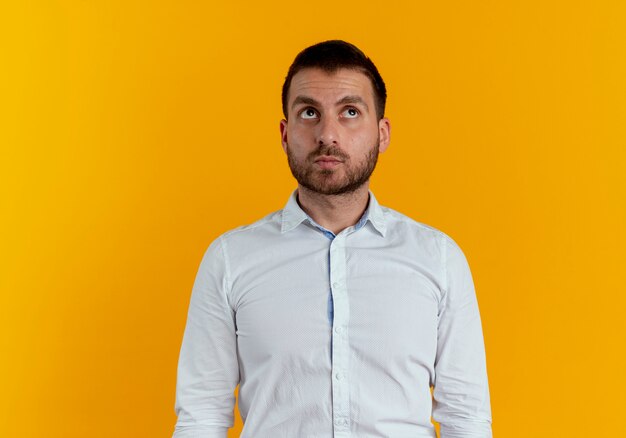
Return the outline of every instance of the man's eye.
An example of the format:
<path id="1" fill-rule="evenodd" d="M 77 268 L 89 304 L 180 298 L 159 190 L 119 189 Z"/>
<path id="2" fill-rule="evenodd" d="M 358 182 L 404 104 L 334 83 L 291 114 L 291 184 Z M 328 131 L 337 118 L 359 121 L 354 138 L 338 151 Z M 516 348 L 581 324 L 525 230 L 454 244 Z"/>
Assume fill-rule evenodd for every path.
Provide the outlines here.
<path id="1" fill-rule="evenodd" d="M 343 111 L 342 116 L 345 118 L 356 118 L 359 114 L 358 110 L 354 108 L 347 108 L 347 109 Z"/>
<path id="2" fill-rule="evenodd" d="M 305 108 L 300 114 L 301 118 L 306 119 L 312 119 L 317 117 L 317 113 L 314 109 L 310 108 Z"/>

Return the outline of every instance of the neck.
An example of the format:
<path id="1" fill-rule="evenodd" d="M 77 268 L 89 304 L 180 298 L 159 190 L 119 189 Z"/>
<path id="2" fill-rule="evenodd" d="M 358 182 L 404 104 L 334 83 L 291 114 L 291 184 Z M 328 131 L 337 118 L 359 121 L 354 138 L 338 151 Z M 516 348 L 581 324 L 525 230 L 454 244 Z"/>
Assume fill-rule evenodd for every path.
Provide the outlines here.
<path id="1" fill-rule="evenodd" d="M 325 195 L 314 192 L 302 186 L 298 185 L 298 202 L 300 206 L 315 222 L 336 234 L 348 227 L 356 224 L 367 208 L 369 197 L 369 184 L 367 183 L 362 186 L 353 192 L 339 195 Z"/>

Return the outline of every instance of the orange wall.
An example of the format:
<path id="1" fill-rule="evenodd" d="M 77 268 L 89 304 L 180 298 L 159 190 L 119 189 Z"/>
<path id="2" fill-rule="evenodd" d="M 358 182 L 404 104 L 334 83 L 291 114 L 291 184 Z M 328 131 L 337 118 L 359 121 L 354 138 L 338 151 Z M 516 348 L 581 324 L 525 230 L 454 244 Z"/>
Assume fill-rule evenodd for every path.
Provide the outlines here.
<path id="1" fill-rule="evenodd" d="M 0 8 L 0 289 L 0 434 L 9 437 L 170 437 L 173 429 L 176 367 L 192 283 L 203 252 L 216 235 L 282 207 L 294 186 L 279 140 L 280 88 L 288 66 L 300 48 L 322 40 L 342 37 L 360 46 L 377 64 L 389 88 L 388 114 L 392 123 L 392 144 L 380 161 L 372 186 L 380 202 L 447 232 L 463 247 L 473 271 L 485 331 L 495 436 L 508 438 L 626 436 L 622 412 L 626 388 L 624 250 L 626 243 L 626 8 L 621 1 L 379 2 L 134 2 L 85 0 L 8 2 Z"/>

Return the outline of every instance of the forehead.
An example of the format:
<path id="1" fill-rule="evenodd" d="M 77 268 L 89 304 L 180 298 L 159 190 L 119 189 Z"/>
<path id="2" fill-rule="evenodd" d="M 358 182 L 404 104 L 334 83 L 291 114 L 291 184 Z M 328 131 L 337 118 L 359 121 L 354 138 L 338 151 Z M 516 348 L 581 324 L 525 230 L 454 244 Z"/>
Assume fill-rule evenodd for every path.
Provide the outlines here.
<path id="1" fill-rule="evenodd" d="M 360 96 L 367 101 L 373 101 L 373 88 L 370 80 L 365 74 L 358 70 L 348 69 L 342 68 L 330 73 L 318 68 L 306 68 L 301 70 L 293 76 L 289 90 L 289 100 L 292 101 L 296 96 L 301 95 L 322 98 L 326 96 L 329 98 L 336 98 L 347 94 Z"/>

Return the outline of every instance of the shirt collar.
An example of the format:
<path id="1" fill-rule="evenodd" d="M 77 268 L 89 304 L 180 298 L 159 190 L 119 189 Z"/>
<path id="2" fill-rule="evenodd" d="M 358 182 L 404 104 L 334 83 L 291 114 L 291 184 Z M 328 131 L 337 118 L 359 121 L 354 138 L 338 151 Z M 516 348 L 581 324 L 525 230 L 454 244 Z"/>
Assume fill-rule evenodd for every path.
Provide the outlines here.
<path id="1" fill-rule="evenodd" d="M 282 212 L 281 233 L 285 233 L 295 228 L 301 223 L 309 218 L 299 205 L 297 201 L 297 189 L 292 192 Z M 372 224 L 375 229 L 384 237 L 386 232 L 386 223 L 384 211 L 377 201 L 373 193 L 369 190 L 369 202 L 368 207 L 363 215 L 354 228 L 358 229 L 368 221 Z"/>

